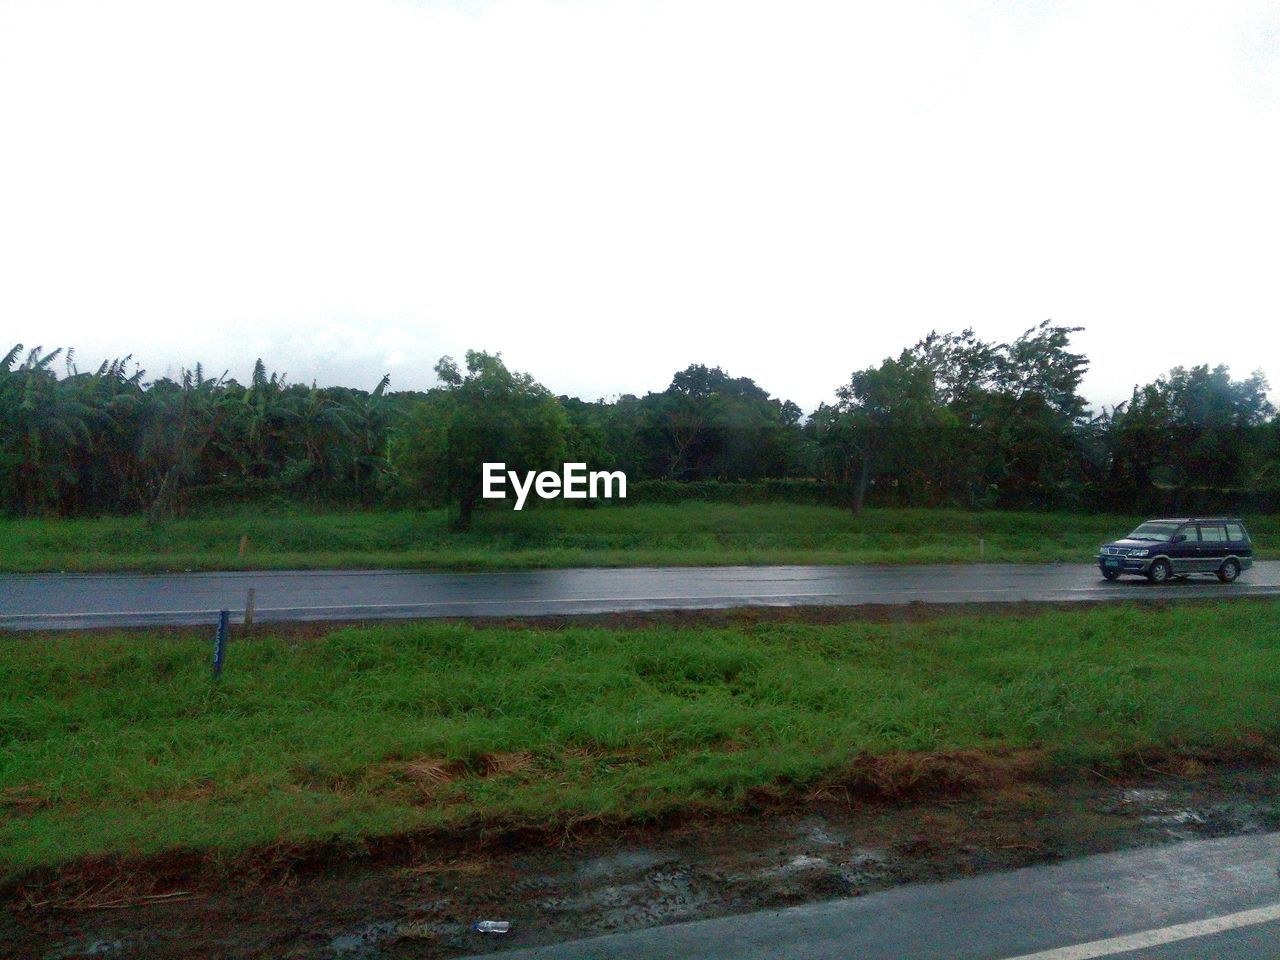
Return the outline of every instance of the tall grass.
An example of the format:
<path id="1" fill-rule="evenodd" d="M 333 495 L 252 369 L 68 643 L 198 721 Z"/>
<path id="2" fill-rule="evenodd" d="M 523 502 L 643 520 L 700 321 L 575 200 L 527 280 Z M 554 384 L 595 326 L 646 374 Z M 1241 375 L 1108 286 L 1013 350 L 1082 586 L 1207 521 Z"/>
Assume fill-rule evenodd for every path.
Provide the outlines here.
<path id="1" fill-rule="evenodd" d="M 591 509 L 552 508 L 480 510 L 470 532 L 453 531 L 446 511 L 329 512 L 234 510 L 204 515 L 152 528 L 140 518 L 0 521 L 0 572 L 119 570 L 186 570 L 393 567 L 482 570 L 582 566 L 688 565 L 792 563 L 925 563 L 978 561 L 1086 561 L 1101 542 L 1128 532 L 1142 517 L 1031 513 L 873 509 L 859 516 L 838 508 L 781 504 L 738 505 L 694 503 Z M 1264 555 L 1275 556 L 1280 520 L 1261 516 L 1249 522 Z M 247 554 L 239 556 L 240 537 L 249 536 Z"/>
<path id="2" fill-rule="evenodd" d="M 964 614 L 916 624 L 747 622 L 721 627 L 506 629 L 419 623 L 336 630 L 317 639 L 267 635 L 232 645 L 222 681 L 210 681 L 208 637 L 168 633 L 0 638 L 0 859 L 5 874 L 102 853 L 142 855 L 180 848 L 227 854 L 258 845 L 358 838 L 490 820 L 548 823 L 583 817 L 648 817 L 676 809 L 731 806 L 762 785 L 811 783 L 862 758 L 909 752 L 1037 750 L 1052 764 L 1106 766 L 1141 749 L 1217 749 L 1252 734 L 1274 742 L 1280 730 L 1280 602 L 1244 601 L 1160 610 L 1119 605 L 1022 617 Z"/>

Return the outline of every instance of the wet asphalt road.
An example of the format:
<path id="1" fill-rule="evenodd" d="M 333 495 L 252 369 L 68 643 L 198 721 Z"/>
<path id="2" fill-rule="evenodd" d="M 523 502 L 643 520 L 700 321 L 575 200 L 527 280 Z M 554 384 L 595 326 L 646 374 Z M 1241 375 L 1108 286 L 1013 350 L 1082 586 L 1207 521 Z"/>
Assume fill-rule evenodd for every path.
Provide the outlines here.
<path id="1" fill-rule="evenodd" d="M 825 960 L 842 957 L 863 960 L 1085 960 L 1103 957 L 1151 960 L 1194 958 L 1273 960 L 1280 954 L 1280 833 L 1195 841 L 1088 857 L 1068 862 L 935 884 L 903 887 L 859 897 L 648 929 L 498 955 L 515 960 L 656 960 L 682 956 L 718 960 Z"/>
<path id="2" fill-rule="evenodd" d="M 1280 561 L 1263 561 L 1230 586 L 1202 576 L 1157 587 L 1134 577 L 1107 584 L 1092 565 L 987 564 L 932 566 L 824 566 L 579 569 L 504 573 L 460 574 L 401 571 L 281 571 L 145 575 L 61 574 L 0 576 L 0 629 L 17 630 L 200 624 L 214 622 L 220 609 L 229 609 L 236 621 L 243 613 L 248 588 L 255 589 L 258 621 L 321 621 L 447 617 L 536 616 L 664 610 L 768 606 L 1047 601 L 1056 602 L 1137 599 L 1226 598 L 1280 594 Z"/>

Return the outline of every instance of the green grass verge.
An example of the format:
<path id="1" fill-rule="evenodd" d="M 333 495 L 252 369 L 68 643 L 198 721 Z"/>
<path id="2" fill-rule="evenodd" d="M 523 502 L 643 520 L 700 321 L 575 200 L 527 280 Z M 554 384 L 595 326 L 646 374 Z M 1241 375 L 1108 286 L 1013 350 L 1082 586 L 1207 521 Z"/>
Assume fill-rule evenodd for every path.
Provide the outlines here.
<path id="1" fill-rule="evenodd" d="M 320 512 L 273 512 L 243 509 L 176 521 L 154 530 L 140 518 L 0 521 L 0 572 L 373 568 L 390 567 L 473 570 L 598 566 L 972 562 L 980 559 L 979 537 L 986 543 L 981 558 L 990 561 L 1088 561 L 1100 543 L 1128 532 L 1142 517 L 940 510 L 869 510 L 859 517 L 837 508 L 778 504 L 746 506 L 690 502 L 685 504 L 579 509 L 482 510 L 472 531 L 451 531 L 446 511 Z M 1280 542 L 1280 516 L 1249 519 L 1261 556 L 1280 556 L 1271 545 Z M 250 536 L 246 556 L 237 554 L 241 537 Z"/>
<path id="2" fill-rule="evenodd" d="M 818 624 L 745 618 L 722 625 L 648 625 L 632 629 L 585 626 L 546 630 L 421 623 L 338 629 L 314 638 L 266 635 L 232 645 L 222 681 L 210 680 L 208 637 L 161 633 L 0 638 L 0 876 L 99 854 L 146 855 L 179 849 L 221 857 L 264 845 L 333 841 L 489 822 L 554 824 L 581 817 L 647 818 L 674 810 L 727 808 L 761 786 L 812 783 L 861 759 L 917 752 L 1036 750 L 1050 764 L 1108 766 L 1141 751 L 1222 749 L 1251 735 L 1273 743 L 1280 729 L 1280 602 L 1243 600 L 1160 609 L 1121 605 L 1019 616 L 966 613 L 920 622 Z"/>

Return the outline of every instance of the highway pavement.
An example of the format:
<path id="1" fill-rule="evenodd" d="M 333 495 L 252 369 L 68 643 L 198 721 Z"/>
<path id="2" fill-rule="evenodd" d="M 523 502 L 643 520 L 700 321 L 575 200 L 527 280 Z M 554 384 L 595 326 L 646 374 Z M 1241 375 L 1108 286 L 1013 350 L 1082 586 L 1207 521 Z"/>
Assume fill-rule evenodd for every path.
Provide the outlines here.
<path id="1" fill-rule="evenodd" d="M 1055 865 L 987 875 L 938 884 L 902 887 L 860 897 L 640 930 L 539 948 L 501 952 L 503 960 L 666 960 L 683 957 L 704 960 L 1071 960 L 1112 957 L 1128 960 L 1180 960 L 1199 957 L 1220 960 L 1273 960 L 1280 955 L 1280 833 L 1195 841 L 1090 857 Z"/>
<path id="2" fill-rule="evenodd" d="M 1233 585 L 1202 577 L 1157 587 L 1137 578 L 1105 583 L 1094 566 L 1079 564 L 980 564 L 925 566 L 813 566 L 575 569 L 503 573 L 435 573 L 404 571 L 264 571 L 143 575 L 123 574 L 0 575 L 0 630 L 32 630 L 211 623 L 224 607 L 238 620 L 244 611 L 248 589 L 254 589 L 258 621 L 324 621 L 455 617 L 536 616 L 768 606 L 1047 601 L 1058 602 L 1150 599 L 1231 598 L 1280 594 L 1280 561 L 1259 562 Z"/>

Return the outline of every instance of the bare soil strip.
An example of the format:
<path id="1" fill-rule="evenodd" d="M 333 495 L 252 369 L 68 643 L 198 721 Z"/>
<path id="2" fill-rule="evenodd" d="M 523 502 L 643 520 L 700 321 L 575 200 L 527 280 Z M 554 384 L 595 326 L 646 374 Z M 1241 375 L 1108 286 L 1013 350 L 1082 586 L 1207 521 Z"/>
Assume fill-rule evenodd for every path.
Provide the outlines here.
<path id="1" fill-rule="evenodd" d="M 1020 756 L 985 763 L 978 757 L 925 761 L 918 789 L 877 794 L 871 772 L 786 796 L 761 795 L 749 809 L 715 817 L 692 815 L 650 825 L 566 824 L 559 832 L 476 830 L 464 836 L 408 838 L 372 845 L 359 858 L 266 849 L 217 869 L 178 856 L 148 863 L 83 866 L 50 882 L 11 890 L 0 926 L 0 956 L 296 957 L 444 957 L 508 946 L 526 946 L 646 926 L 866 893 L 903 883 L 926 882 L 1135 846 L 1280 828 L 1280 766 L 1267 762 L 1211 764 L 1189 757 L 1139 764 L 1127 775 L 1050 777 L 1035 773 L 1034 757 Z M 468 932 L 469 923 L 484 918 L 511 920 L 513 934 L 491 940 Z"/>

